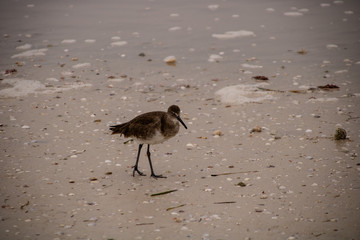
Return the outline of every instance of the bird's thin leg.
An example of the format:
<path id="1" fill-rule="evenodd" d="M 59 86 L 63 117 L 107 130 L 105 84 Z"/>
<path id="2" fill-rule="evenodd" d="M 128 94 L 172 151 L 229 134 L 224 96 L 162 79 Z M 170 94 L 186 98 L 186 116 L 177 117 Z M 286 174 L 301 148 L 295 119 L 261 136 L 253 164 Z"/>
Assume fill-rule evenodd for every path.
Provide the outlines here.
<path id="1" fill-rule="evenodd" d="M 151 170 L 151 177 L 158 178 L 167 178 L 164 176 L 160 175 L 156 175 L 153 170 L 152 164 L 150 156 L 151 155 L 150 150 L 150 144 L 148 144 L 147 153 L 148 158 Z"/>
<path id="2" fill-rule="evenodd" d="M 141 149 L 143 145 L 144 144 L 139 144 L 138 152 L 137 157 L 136 163 L 133 170 L 133 176 L 135 176 L 135 170 L 139 175 L 143 176 L 147 175 L 143 173 L 138 170 L 138 164 L 140 155 Z"/>

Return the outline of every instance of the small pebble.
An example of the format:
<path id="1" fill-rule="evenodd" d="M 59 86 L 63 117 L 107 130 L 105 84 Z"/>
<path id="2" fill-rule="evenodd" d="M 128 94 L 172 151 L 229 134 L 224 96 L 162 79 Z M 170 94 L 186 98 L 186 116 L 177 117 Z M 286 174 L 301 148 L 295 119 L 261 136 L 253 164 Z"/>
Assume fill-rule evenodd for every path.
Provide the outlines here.
<path id="1" fill-rule="evenodd" d="M 164 62 L 171 65 L 171 64 L 175 64 L 176 62 L 176 58 L 173 56 L 169 56 L 165 58 L 164 57 Z"/>
<path id="2" fill-rule="evenodd" d="M 195 147 L 194 144 L 190 143 L 186 144 L 186 146 L 187 150 L 191 150 Z"/>
<path id="3" fill-rule="evenodd" d="M 262 132 L 262 128 L 259 126 L 257 126 L 253 128 L 252 129 L 250 132 L 250 133 L 257 132 Z"/>
<path id="4" fill-rule="evenodd" d="M 260 199 L 267 199 L 269 197 L 265 194 L 262 194 L 260 197 Z"/>
<path id="5" fill-rule="evenodd" d="M 246 187 L 246 184 L 244 182 L 240 182 L 236 185 L 242 187 Z"/>
<path id="6" fill-rule="evenodd" d="M 216 130 L 211 134 L 214 136 L 222 136 L 223 134 L 221 130 Z"/>
<path id="7" fill-rule="evenodd" d="M 270 135 L 277 135 L 279 133 L 275 130 L 271 130 L 270 133 Z"/>

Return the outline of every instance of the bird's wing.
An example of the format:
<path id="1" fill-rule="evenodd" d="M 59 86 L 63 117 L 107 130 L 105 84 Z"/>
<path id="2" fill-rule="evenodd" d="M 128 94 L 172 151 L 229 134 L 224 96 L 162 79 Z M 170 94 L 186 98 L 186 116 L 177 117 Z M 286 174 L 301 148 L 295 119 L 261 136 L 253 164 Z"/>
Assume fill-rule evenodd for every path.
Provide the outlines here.
<path id="1" fill-rule="evenodd" d="M 143 114 L 136 117 L 129 122 L 128 130 L 128 136 L 133 136 L 139 138 L 146 138 L 146 136 L 151 136 L 155 131 L 161 123 L 161 116 L 162 116 L 161 112 L 155 112 L 159 114 L 155 114 L 152 111 L 152 114 L 148 113 Z"/>

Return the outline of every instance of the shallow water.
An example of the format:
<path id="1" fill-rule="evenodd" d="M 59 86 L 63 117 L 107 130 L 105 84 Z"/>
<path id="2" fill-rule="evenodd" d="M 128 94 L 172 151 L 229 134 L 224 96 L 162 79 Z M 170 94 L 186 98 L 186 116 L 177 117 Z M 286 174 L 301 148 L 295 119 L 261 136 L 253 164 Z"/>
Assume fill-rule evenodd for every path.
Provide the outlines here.
<path id="1" fill-rule="evenodd" d="M 253 3 L 249 1 L 227 1 L 216 4 L 209 4 L 205 2 L 147 1 L 138 1 L 134 3 L 130 1 L 106 1 L 100 4 L 96 1 L 57 2 L 41 1 L 34 4 L 23 1 L 2 1 L 1 30 L 3 36 L 0 43 L 1 51 L 0 69 L 17 68 L 19 77 L 46 82 L 46 78 L 52 77 L 69 81 L 76 79 L 93 84 L 102 83 L 108 75 L 136 75 L 136 79 L 142 82 L 147 81 L 152 73 L 165 72 L 197 84 L 202 84 L 210 78 L 225 78 L 227 85 L 250 82 L 253 75 L 263 75 L 274 76 L 272 83 L 275 88 L 288 88 L 295 84 L 318 85 L 324 81 L 324 74 L 327 81 L 336 82 L 350 81 L 358 87 L 358 83 L 350 80 L 359 77 L 359 20 L 357 14 L 360 8 L 356 1 L 336 1 L 326 4 L 310 1 L 266 1 Z M 177 63 L 175 68 L 164 64 L 163 59 L 170 55 L 176 57 Z M 212 53 L 221 57 L 219 61 L 207 61 Z M 15 49 L 26 44 L 31 44 L 31 49 L 24 51 Z M 73 68 L 77 64 L 92 64 L 81 68 Z M 286 15 L 287 12 L 302 13 L 300 16 Z M 231 37 L 223 37 L 225 32 L 236 33 Z M 27 51 L 33 51 L 29 56 L 20 56 Z M 22 67 L 15 66 L 16 61 L 24 63 Z M 329 43 L 337 47 L 326 48 Z M 66 72 L 74 72 L 69 76 L 64 76 Z M 345 69 L 345 73 L 334 73 Z M 300 75 L 299 81 L 293 79 Z M 146 56 L 140 57 L 140 52 Z M 305 54 L 298 54 L 303 50 Z"/>

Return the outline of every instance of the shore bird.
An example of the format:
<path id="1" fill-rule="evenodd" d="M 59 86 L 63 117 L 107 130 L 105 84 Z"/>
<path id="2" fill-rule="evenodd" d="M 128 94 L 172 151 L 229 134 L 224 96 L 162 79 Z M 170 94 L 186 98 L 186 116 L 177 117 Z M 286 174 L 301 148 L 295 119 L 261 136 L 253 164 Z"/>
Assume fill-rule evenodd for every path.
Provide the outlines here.
<path id="1" fill-rule="evenodd" d="M 136 162 L 133 171 L 133 176 L 135 176 L 135 172 L 142 176 L 146 175 L 140 171 L 139 172 L 138 166 L 140 154 L 143 144 L 148 144 L 147 151 L 147 156 L 149 161 L 151 172 L 151 177 L 158 178 L 166 178 L 162 175 L 156 175 L 154 172 L 150 155 L 150 145 L 162 143 L 170 138 L 175 136 L 179 130 L 179 121 L 187 130 L 187 127 L 180 117 L 180 108 L 176 105 L 171 105 L 166 112 L 160 111 L 155 111 L 142 114 L 127 122 L 118 125 L 110 126 L 110 130 L 112 131 L 112 134 L 118 134 L 123 135 L 128 138 L 130 137 L 134 139 L 139 144 Z"/>

